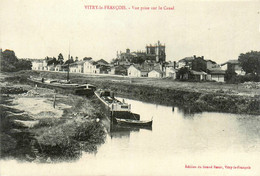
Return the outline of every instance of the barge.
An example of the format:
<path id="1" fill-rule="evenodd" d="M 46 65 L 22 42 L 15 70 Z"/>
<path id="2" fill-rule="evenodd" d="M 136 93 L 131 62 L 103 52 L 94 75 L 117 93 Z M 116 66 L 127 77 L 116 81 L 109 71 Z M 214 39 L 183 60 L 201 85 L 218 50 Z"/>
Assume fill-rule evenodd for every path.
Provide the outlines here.
<path id="1" fill-rule="evenodd" d="M 106 114 L 106 115 L 111 122 L 115 122 L 116 124 L 116 118 L 123 119 L 129 119 L 136 120 L 140 120 L 140 115 L 135 113 L 132 113 L 131 110 L 131 105 L 126 103 L 123 100 L 122 102 L 117 99 L 114 97 L 114 93 L 107 90 L 104 90 L 100 89 L 94 92 L 97 97 L 101 103 L 101 104 L 103 107 L 104 111 Z"/>
<path id="2" fill-rule="evenodd" d="M 65 82 L 61 80 L 57 80 L 47 79 L 48 80 L 34 78 L 30 78 L 29 80 L 28 78 L 29 83 L 36 85 L 40 87 L 53 89 L 60 92 L 64 93 L 68 93 L 73 94 L 84 96 L 89 96 L 94 95 L 94 91 L 96 90 L 96 87 L 90 84 L 72 84 L 68 82 Z"/>

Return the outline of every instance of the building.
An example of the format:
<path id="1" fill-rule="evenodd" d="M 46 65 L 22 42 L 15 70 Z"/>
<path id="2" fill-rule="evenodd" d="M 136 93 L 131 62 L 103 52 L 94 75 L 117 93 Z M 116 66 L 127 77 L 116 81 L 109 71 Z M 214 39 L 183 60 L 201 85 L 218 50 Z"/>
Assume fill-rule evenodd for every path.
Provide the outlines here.
<path id="1" fill-rule="evenodd" d="M 55 71 L 55 65 L 53 64 L 47 66 L 47 71 Z"/>
<path id="2" fill-rule="evenodd" d="M 132 52 L 131 53 L 129 48 L 127 48 L 125 52 L 122 52 L 118 53 L 117 51 L 117 65 L 129 65 L 129 66 L 134 63 L 137 64 L 142 64 L 143 62 L 148 60 L 154 62 L 160 63 L 164 63 L 166 60 L 165 45 L 162 45 L 159 40 L 155 45 L 146 45 L 145 50 L 146 51 L 140 51 L 142 50 Z"/>
<path id="3" fill-rule="evenodd" d="M 152 58 L 149 60 L 156 60 L 154 61 L 162 63 L 166 61 L 166 58 L 165 45 L 162 45 L 159 40 L 155 45 L 151 45 L 151 44 L 146 46 L 146 53 L 147 57 L 148 57 Z"/>
<path id="4" fill-rule="evenodd" d="M 83 66 L 86 61 L 76 61 L 78 62 L 71 63 L 69 66 L 69 71 L 72 73 L 83 73 Z"/>
<path id="5" fill-rule="evenodd" d="M 98 66 L 97 65 L 96 62 L 91 59 L 92 60 L 88 60 L 84 61 L 83 68 L 83 73 L 86 74 L 98 74 L 100 73 L 100 69 L 96 67 Z"/>
<path id="6" fill-rule="evenodd" d="M 190 79 L 197 81 L 203 81 L 207 80 L 207 73 L 206 73 L 202 71 L 200 71 L 190 70 L 190 77 L 189 75 Z"/>
<path id="7" fill-rule="evenodd" d="M 135 65 L 131 65 L 127 70 L 127 75 L 130 77 L 141 77 L 141 70 L 137 67 Z"/>
<path id="8" fill-rule="evenodd" d="M 219 82 L 225 82 L 225 70 L 222 70 L 218 68 L 214 69 L 209 69 L 209 73 L 207 77 L 207 81 L 208 80 Z"/>
<path id="9" fill-rule="evenodd" d="M 114 66 L 110 68 L 110 70 L 109 74 L 116 75 L 121 75 L 126 76 L 127 74 L 127 66 L 121 65 L 116 65 L 118 66 Z"/>
<path id="10" fill-rule="evenodd" d="M 192 61 L 192 66 L 191 68 L 192 70 L 200 72 L 201 71 L 206 72 L 207 70 L 207 63 L 205 59 L 204 61 L 204 56 L 198 57 L 195 55 L 193 57 L 194 59 Z"/>
<path id="11" fill-rule="evenodd" d="M 165 69 L 165 75 L 166 77 L 170 77 L 174 79 L 176 79 L 177 70 L 173 67 L 166 66 Z"/>
<path id="12" fill-rule="evenodd" d="M 127 75 L 131 77 L 148 77 L 148 72 L 150 71 L 149 69 L 136 64 L 131 65 L 130 67 L 128 67 L 127 71 Z"/>
<path id="13" fill-rule="evenodd" d="M 101 59 L 97 61 L 96 60 L 96 64 L 102 66 L 109 66 L 109 63 L 104 60 L 105 59 Z"/>
<path id="14" fill-rule="evenodd" d="M 214 61 L 210 60 L 206 60 L 206 68 L 209 69 L 216 68 L 220 66 Z"/>
<path id="15" fill-rule="evenodd" d="M 194 57 L 186 57 L 182 59 L 177 62 L 177 68 L 180 68 L 178 69 L 185 67 L 186 67 L 191 69 L 192 67 L 192 62 L 194 59 Z"/>
<path id="16" fill-rule="evenodd" d="M 148 77 L 153 78 L 162 78 L 164 74 L 161 70 L 157 69 L 155 69 L 153 70 L 148 73 Z"/>
<path id="17" fill-rule="evenodd" d="M 238 75 L 245 75 L 245 72 L 240 65 L 239 61 L 237 60 L 230 60 L 226 62 L 222 64 L 221 63 L 221 68 L 222 70 L 234 72 Z"/>
<path id="18" fill-rule="evenodd" d="M 59 71 L 63 71 L 63 66 L 60 64 L 59 64 L 55 66 L 54 71 L 59 72 Z"/>
<path id="19" fill-rule="evenodd" d="M 32 63 L 32 70 L 38 70 L 42 71 L 43 70 L 47 70 L 47 61 L 45 60 L 33 60 Z"/>
<path id="20" fill-rule="evenodd" d="M 120 52 L 120 55 L 117 51 L 117 57 L 119 60 L 120 61 L 131 62 L 132 60 L 135 56 L 132 52 L 131 54 L 129 47 L 128 49 L 127 47 L 126 52 Z"/>

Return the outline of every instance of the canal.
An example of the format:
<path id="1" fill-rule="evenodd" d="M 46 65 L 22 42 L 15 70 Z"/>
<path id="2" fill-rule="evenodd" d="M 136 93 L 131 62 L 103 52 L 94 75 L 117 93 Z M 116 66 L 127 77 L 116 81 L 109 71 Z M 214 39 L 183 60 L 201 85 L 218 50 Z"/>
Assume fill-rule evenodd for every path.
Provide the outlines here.
<path id="1" fill-rule="evenodd" d="M 183 111 L 182 109 L 175 107 L 171 107 L 141 102 L 136 100 L 124 99 L 126 102 L 131 104 L 133 112 L 140 114 L 142 120 L 149 120 L 153 117 L 153 124 L 152 129 L 134 129 L 130 128 L 114 127 L 107 136 L 105 144 L 101 145 L 98 151 L 95 155 L 84 155 L 81 161 L 88 161 L 91 157 L 96 170 L 98 172 L 98 164 L 105 168 L 105 173 L 114 174 L 149 174 L 159 175 L 188 172 L 192 172 L 194 174 L 204 172 L 226 172 L 230 175 L 240 173 L 252 175 L 256 172 L 256 162 L 260 160 L 256 157 L 260 155 L 260 117 L 258 116 L 221 113 L 206 112 L 194 114 L 190 114 L 188 110 Z M 250 169 L 234 169 L 231 172 L 226 166 L 250 167 Z M 185 168 L 185 166 L 196 166 L 196 169 Z M 217 168 L 213 168 L 219 166 L 224 168 L 221 171 Z M 198 166 L 205 167 L 202 171 Z M 260 173 L 258 168 L 257 172 Z"/>

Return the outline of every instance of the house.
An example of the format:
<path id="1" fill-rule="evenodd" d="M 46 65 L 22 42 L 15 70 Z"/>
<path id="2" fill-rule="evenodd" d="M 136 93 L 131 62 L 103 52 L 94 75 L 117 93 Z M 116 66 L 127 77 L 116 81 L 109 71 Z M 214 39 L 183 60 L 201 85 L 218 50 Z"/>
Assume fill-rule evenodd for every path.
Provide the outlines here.
<path id="1" fill-rule="evenodd" d="M 47 70 L 47 64 L 46 60 L 33 60 L 32 63 L 32 70 Z"/>
<path id="2" fill-rule="evenodd" d="M 239 61 L 237 60 L 230 60 L 222 64 L 221 65 L 221 69 L 227 71 L 231 71 L 237 73 L 237 75 L 245 75 L 245 72 L 240 65 Z"/>
<path id="3" fill-rule="evenodd" d="M 164 73 L 160 70 L 159 69 L 155 69 L 153 70 L 148 73 L 148 77 L 153 78 L 162 78 Z"/>
<path id="4" fill-rule="evenodd" d="M 133 65 L 132 65 L 127 69 L 127 75 L 131 77 L 141 77 L 141 71 L 137 66 Z"/>
<path id="5" fill-rule="evenodd" d="M 59 72 L 59 71 L 63 71 L 63 68 L 61 64 L 59 64 L 55 66 L 54 71 Z"/>
<path id="6" fill-rule="evenodd" d="M 198 81 L 202 81 L 207 79 L 207 73 L 206 73 L 202 71 L 198 71 L 190 70 L 190 79 L 192 79 Z"/>
<path id="7" fill-rule="evenodd" d="M 190 69 L 197 71 L 202 71 L 207 72 L 208 69 L 215 68 L 219 67 L 217 63 L 214 61 L 210 60 L 206 60 L 205 61 L 204 56 L 198 57 L 196 55 L 192 56 L 195 58 L 192 61 L 192 68 Z"/>
<path id="8" fill-rule="evenodd" d="M 215 69 L 211 68 L 213 69 L 209 69 L 209 73 L 207 77 L 207 80 L 210 80 L 218 82 L 223 82 L 225 81 L 224 76 L 225 78 L 225 70 L 222 70 L 218 68 Z"/>
<path id="9" fill-rule="evenodd" d="M 78 62 L 71 63 L 69 66 L 69 71 L 72 73 L 83 73 L 83 66 L 86 61 L 76 61 Z"/>
<path id="10" fill-rule="evenodd" d="M 107 62 L 103 59 L 101 59 L 95 62 L 95 64 L 97 69 L 99 69 L 99 73 L 102 74 L 108 74 L 108 73 L 111 69 L 111 68 L 108 62 Z"/>
<path id="11" fill-rule="evenodd" d="M 176 62 L 174 61 L 175 62 L 170 62 L 166 63 L 163 69 L 164 72 L 165 70 L 165 76 L 168 77 L 173 77 L 171 78 L 176 79 L 177 70 L 176 67 Z"/>
<path id="12" fill-rule="evenodd" d="M 173 77 L 171 78 L 176 79 L 177 70 L 173 67 L 165 67 L 165 76 L 168 77 Z"/>
<path id="13" fill-rule="evenodd" d="M 205 60 L 206 62 L 206 68 L 209 69 L 218 67 L 217 63 L 215 61 L 209 60 Z"/>
<path id="14" fill-rule="evenodd" d="M 96 68 L 99 69 L 99 73 L 102 74 L 108 74 L 111 69 L 111 67 L 110 66 L 100 65 L 96 65 Z"/>
<path id="15" fill-rule="evenodd" d="M 143 65 L 144 66 L 142 66 L 135 64 L 131 65 L 130 67 L 128 67 L 127 71 L 127 75 L 131 77 L 146 77 L 148 76 L 148 72 L 151 70 Z"/>
<path id="16" fill-rule="evenodd" d="M 47 71 L 55 71 L 55 65 L 53 64 L 47 66 Z"/>
<path id="17" fill-rule="evenodd" d="M 91 59 L 92 60 L 88 60 L 84 62 L 83 67 L 83 73 L 88 74 L 98 74 L 100 73 L 100 69 L 96 67 L 98 66 L 97 65 L 96 62 Z"/>
<path id="18" fill-rule="evenodd" d="M 114 75 L 122 75 L 126 76 L 127 74 L 127 67 L 123 65 L 116 65 L 118 66 L 114 66 L 110 67 L 110 71 L 107 73 Z"/>
<path id="19" fill-rule="evenodd" d="M 109 63 L 103 59 L 101 59 L 97 61 L 96 60 L 96 64 L 102 66 L 109 66 Z"/>
<path id="20" fill-rule="evenodd" d="M 177 62 L 177 67 L 180 68 L 186 67 L 191 68 L 192 68 L 192 62 L 194 59 L 194 57 L 186 57 L 182 59 Z"/>

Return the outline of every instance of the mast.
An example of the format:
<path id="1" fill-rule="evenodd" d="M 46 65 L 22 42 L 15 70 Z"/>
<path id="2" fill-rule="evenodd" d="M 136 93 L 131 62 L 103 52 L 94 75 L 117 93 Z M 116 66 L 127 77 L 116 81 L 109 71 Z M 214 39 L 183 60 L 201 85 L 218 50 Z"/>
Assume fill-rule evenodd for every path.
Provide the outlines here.
<path id="1" fill-rule="evenodd" d="M 67 81 L 69 81 L 69 71 L 70 67 L 69 69 L 70 61 L 69 62 L 70 58 L 70 41 L 69 43 L 69 48 L 68 61 L 68 66 L 67 70 L 68 68 L 67 73 Z"/>

